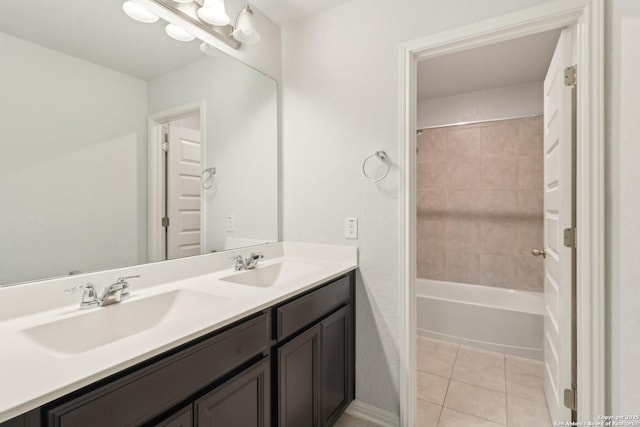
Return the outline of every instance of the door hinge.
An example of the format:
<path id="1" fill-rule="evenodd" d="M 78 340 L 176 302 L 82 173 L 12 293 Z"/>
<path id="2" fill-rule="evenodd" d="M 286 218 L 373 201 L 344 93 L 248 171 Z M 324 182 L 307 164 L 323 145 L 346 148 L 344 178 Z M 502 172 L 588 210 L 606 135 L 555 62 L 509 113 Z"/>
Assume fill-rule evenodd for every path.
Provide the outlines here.
<path id="1" fill-rule="evenodd" d="M 577 70 L 576 66 L 569 66 L 564 69 L 564 80 L 565 86 L 573 87 L 576 83 L 577 77 Z"/>
<path id="2" fill-rule="evenodd" d="M 162 227 L 169 227 L 170 221 L 168 217 L 163 217 L 161 221 Z"/>
<path id="3" fill-rule="evenodd" d="M 169 142 L 168 138 L 169 136 L 167 131 L 166 130 L 163 134 L 163 141 L 161 144 L 161 148 L 164 152 L 168 152 L 169 150 Z"/>
<path id="4" fill-rule="evenodd" d="M 564 406 L 572 410 L 572 411 L 576 411 L 577 409 L 577 394 L 575 389 L 564 389 Z"/>
<path id="5" fill-rule="evenodd" d="M 567 247 L 572 248 L 576 248 L 576 229 L 574 228 L 568 228 L 564 229 L 564 246 Z"/>

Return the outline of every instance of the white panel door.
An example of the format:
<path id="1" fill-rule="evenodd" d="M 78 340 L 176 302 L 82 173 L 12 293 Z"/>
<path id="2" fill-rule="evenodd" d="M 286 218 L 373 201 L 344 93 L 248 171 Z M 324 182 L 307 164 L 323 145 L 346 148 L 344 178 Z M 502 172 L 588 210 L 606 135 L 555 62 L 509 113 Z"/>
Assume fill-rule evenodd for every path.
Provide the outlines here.
<path id="1" fill-rule="evenodd" d="M 174 125 L 169 125 L 169 147 L 167 167 L 167 213 L 170 221 L 167 231 L 167 258 L 170 259 L 201 254 L 201 187 L 200 183 L 201 165 L 201 155 L 200 132 L 195 130 Z"/>
<path id="2" fill-rule="evenodd" d="M 546 253 L 544 279 L 545 310 L 544 331 L 545 393 L 552 421 L 571 421 L 571 411 L 564 406 L 563 394 L 564 388 L 571 388 L 571 318 L 572 250 L 564 246 L 563 230 L 572 226 L 572 149 L 572 89 L 564 84 L 564 69 L 571 65 L 571 30 L 563 30 L 554 53 L 544 84 L 544 240 Z"/>

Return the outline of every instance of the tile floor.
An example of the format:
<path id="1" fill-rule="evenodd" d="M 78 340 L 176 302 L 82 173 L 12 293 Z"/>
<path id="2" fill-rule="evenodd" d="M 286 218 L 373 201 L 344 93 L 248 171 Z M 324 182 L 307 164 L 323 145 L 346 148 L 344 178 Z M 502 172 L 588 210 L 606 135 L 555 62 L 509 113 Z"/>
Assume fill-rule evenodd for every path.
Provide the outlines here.
<path id="1" fill-rule="evenodd" d="M 539 361 L 488 351 L 467 346 L 423 337 L 418 337 L 418 378 L 417 427 L 451 427 L 455 426 L 474 427 L 548 427 L 552 425 L 548 412 L 543 391 L 543 364 Z M 352 424 L 355 427 L 366 426 L 366 424 Z"/>
<path id="2" fill-rule="evenodd" d="M 382 427 L 377 424 L 361 419 L 345 413 L 337 420 L 333 427 Z"/>

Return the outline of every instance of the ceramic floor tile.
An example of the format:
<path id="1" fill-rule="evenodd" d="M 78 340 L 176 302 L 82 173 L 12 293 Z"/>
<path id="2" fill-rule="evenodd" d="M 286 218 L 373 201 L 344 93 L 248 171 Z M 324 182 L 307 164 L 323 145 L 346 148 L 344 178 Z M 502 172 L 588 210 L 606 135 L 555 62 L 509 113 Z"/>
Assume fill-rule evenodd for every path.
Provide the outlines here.
<path id="1" fill-rule="evenodd" d="M 449 382 L 449 379 L 428 373 L 429 372 L 418 372 L 417 377 L 417 395 L 418 399 L 426 400 L 426 401 L 440 405 L 443 404 Z"/>
<path id="2" fill-rule="evenodd" d="M 522 373 L 536 376 L 542 378 L 544 375 L 544 365 L 542 361 L 531 359 L 510 355 L 505 355 L 505 359 L 506 367 L 507 371 Z"/>
<path id="3" fill-rule="evenodd" d="M 442 407 L 420 399 L 418 399 L 417 404 L 417 414 L 416 427 L 437 427 L 438 422 L 440 415 Z"/>
<path id="4" fill-rule="evenodd" d="M 431 373 L 440 376 L 450 378 L 458 349 L 458 344 L 451 343 L 432 339 L 424 337 L 419 337 L 417 345 L 418 348 L 417 363 L 418 370 Z"/>
<path id="5" fill-rule="evenodd" d="M 452 379 L 463 382 L 479 386 L 504 393 L 506 391 L 505 386 L 505 370 L 499 367 L 489 366 L 475 360 L 465 359 L 458 358 L 455 363 L 452 375 Z"/>
<path id="6" fill-rule="evenodd" d="M 457 358 L 458 360 L 467 361 L 472 361 L 487 366 L 504 369 L 504 354 L 502 353 L 490 351 L 469 346 L 464 345 L 460 345 Z"/>
<path id="7" fill-rule="evenodd" d="M 338 419 L 334 425 L 334 427 L 369 427 L 369 422 L 365 420 L 360 419 L 353 416 L 345 413 Z"/>
<path id="8" fill-rule="evenodd" d="M 538 402 L 532 400 L 511 395 L 507 395 L 508 422 L 508 427 L 550 427 L 552 424 L 548 411 L 546 403 Z"/>
<path id="9" fill-rule="evenodd" d="M 447 408 L 443 408 L 438 427 L 497 427 L 504 426 L 504 424 L 500 424 L 480 418 L 454 410 Z"/>
<path id="10" fill-rule="evenodd" d="M 544 383 L 543 378 L 531 375 L 511 371 L 507 371 L 506 378 L 507 394 L 521 397 L 543 403 L 546 402 L 544 391 Z"/>
<path id="11" fill-rule="evenodd" d="M 444 406 L 448 408 L 453 409 L 488 420 L 501 424 L 506 424 L 506 399 L 504 393 L 499 392 L 453 380 L 451 380 L 445 400 Z"/>

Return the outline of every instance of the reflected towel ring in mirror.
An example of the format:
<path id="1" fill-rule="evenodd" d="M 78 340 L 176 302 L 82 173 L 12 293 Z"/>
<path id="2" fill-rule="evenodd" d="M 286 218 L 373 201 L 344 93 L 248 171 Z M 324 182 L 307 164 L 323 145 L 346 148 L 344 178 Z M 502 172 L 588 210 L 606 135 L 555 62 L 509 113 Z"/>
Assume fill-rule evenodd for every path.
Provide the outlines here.
<path id="1" fill-rule="evenodd" d="M 388 157 L 385 151 L 380 150 L 366 157 L 363 162 L 362 169 L 364 176 L 368 179 L 372 181 L 377 182 L 382 180 L 389 174 L 390 170 L 390 164 L 388 161 Z M 366 170 L 366 166 L 368 161 L 373 157 L 377 158 L 386 165 L 386 169 L 382 176 L 376 178 L 369 175 Z"/>
<path id="2" fill-rule="evenodd" d="M 214 176 L 215 175 L 217 171 L 215 167 L 209 167 L 211 168 L 204 169 L 201 175 L 201 185 L 203 189 L 208 189 L 212 188 L 213 184 Z M 206 184 L 209 183 L 209 185 Z"/>

